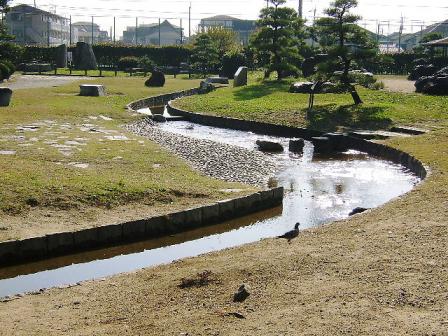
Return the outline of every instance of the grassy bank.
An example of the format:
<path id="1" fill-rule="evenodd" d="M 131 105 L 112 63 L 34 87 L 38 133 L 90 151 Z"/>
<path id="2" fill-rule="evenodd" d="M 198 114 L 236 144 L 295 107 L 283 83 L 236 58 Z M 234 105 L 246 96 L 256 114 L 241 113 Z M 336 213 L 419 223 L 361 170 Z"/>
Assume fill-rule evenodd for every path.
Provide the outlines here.
<path id="1" fill-rule="evenodd" d="M 315 107 L 306 120 L 309 95 L 287 93 L 291 82 L 287 81 L 279 83 L 273 81 L 264 83 L 255 83 L 245 87 L 220 89 L 208 95 L 195 96 L 184 98 L 176 102 L 175 106 L 188 110 L 243 119 L 247 119 L 327 131 L 333 131 L 339 126 L 355 128 L 386 129 L 394 124 L 428 126 L 448 121 L 448 97 L 434 97 L 417 94 L 406 94 L 383 91 L 375 91 L 363 88 L 358 89 L 364 104 L 357 106 L 353 106 L 353 102 L 349 94 L 320 94 L 315 96 Z"/>
<path id="2" fill-rule="evenodd" d="M 127 103 L 140 98 L 195 87 L 199 82 L 180 79 L 169 79 L 164 88 L 147 89 L 143 84 L 144 78 L 101 78 L 89 83 L 105 84 L 108 92 L 107 97 L 78 97 L 79 82 L 60 87 L 18 90 L 14 92 L 12 106 L 0 109 L 0 169 L 1 173 L 0 194 L 0 239 L 8 239 L 23 236 L 29 231 L 35 234 L 45 233 L 46 223 L 51 227 L 51 221 L 58 221 L 57 228 L 64 229 L 64 224 L 77 225 L 87 224 L 97 219 L 96 210 L 111 211 L 109 221 L 118 220 L 128 213 L 125 206 L 136 204 L 154 209 L 166 207 L 172 208 L 224 197 L 220 189 L 245 188 L 240 185 L 226 183 L 201 176 L 181 161 L 151 142 L 128 133 L 121 126 L 140 117 L 131 115 L 124 107 Z M 120 208 L 121 217 L 115 218 L 112 212 Z M 139 207 L 134 215 L 140 217 L 145 214 Z"/>

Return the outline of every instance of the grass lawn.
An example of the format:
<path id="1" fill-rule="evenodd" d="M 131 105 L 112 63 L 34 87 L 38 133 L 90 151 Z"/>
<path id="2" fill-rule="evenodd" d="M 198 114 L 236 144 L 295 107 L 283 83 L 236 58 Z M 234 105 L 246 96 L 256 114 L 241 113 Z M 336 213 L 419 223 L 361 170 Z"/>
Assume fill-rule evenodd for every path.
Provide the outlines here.
<path id="1" fill-rule="evenodd" d="M 96 209 L 106 211 L 120 209 L 122 215 L 114 218 L 113 214 L 104 220 L 119 220 L 130 213 L 125 206 L 136 204 L 157 210 L 162 207 L 173 209 L 177 207 L 227 197 L 220 189 L 239 188 L 247 191 L 248 187 L 216 180 L 202 176 L 152 142 L 128 133 L 121 126 L 141 116 L 132 116 L 124 107 L 127 103 L 140 98 L 198 86 L 198 81 L 168 79 L 166 87 L 149 89 L 143 85 L 144 78 L 100 78 L 88 83 L 104 84 L 109 92 L 107 97 L 78 97 L 79 82 L 59 87 L 15 90 L 11 107 L 0 108 L 0 240 L 26 236 L 27 227 L 35 234 L 45 233 L 53 219 L 61 223 L 56 225 L 58 230 L 65 229 L 65 224 L 70 223 L 74 225 L 88 224 L 97 220 Z M 143 217 L 148 213 L 139 213 L 143 209 L 137 208 L 135 216 Z M 42 227 L 34 232 L 38 221 Z"/>
<path id="2" fill-rule="evenodd" d="M 245 87 L 234 88 L 230 87 L 221 89 L 206 95 L 187 97 L 177 101 L 174 105 L 187 110 L 245 119 L 309 128 L 326 131 L 333 131 L 340 126 L 354 128 L 387 129 L 394 124 L 428 126 L 448 121 L 448 97 L 434 97 L 417 94 L 409 94 L 395 93 L 381 90 L 375 91 L 363 88 L 358 88 L 359 93 L 365 104 L 354 106 L 350 94 L 322 94 L 316 95 L 314 108 L 306 121 L 306 112 L 308 105 L 309 94 L 294 94 L 288 93 L 290 82 L 286 81 L 280 83 L 273 81 L 263 83 L 256 82 Z"/>

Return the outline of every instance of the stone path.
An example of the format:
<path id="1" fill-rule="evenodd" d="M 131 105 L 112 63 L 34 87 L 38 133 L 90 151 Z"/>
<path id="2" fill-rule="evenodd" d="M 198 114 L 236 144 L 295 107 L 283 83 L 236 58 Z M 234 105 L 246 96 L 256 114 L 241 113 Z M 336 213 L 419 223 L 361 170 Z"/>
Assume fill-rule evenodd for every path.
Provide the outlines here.
<path id="1" fill-rule="evenodd" d="M 276 169 L 276 165 L 272 159 L 260 152 L 253 151 L 240 147 L 223 144 L 208 140 L 196 139 L 164 131 L 155 126 L 150 119 L 144 119 L 133 124 L 125 126 L 128 130 L 136 134 L 146 137 L 155 142 L 161 145 L 188 162 L 196 169 L 206 175 L 232 182 L 238 182 L 261 186 L 266 186 L 269 179 L 274 173 Z"/>

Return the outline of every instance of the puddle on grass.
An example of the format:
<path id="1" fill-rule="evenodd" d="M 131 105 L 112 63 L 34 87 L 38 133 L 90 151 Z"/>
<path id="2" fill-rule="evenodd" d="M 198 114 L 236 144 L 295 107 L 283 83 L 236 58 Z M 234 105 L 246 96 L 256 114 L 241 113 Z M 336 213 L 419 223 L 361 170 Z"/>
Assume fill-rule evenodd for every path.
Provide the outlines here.
<path id="1" fill-rule="evenodd" d="M 256 241 L 265 238 L 278 236 L 291 229 L 299 221 L 302 229 L 318 226 L 348 217 L 349 212 L 357 207 L 371 208 L 379 206 L 400 195 L 410 191 L 419 179 L 398 165 L 354 151 L 327 156 L 313 157 L 313 148 L 310 143 L 306 143 L 303 155 L 292 154 L 287 151 L 277 154 L 265 154 L 274 156 L 279 168 L 275 178 L 277 184 L 285 187 L 285 195 L 283 207 L 269 210 L 225 223 L 148 241 L 87 252 L 53 259 L 0 269 L 0 297 L 57 286 L 72 284 L 80 281 L 99 278 L 152 266 L 168 263 L 180 259 Z M 158 126 L 166 131 L 197 138 L 212 140 L 246 148 L 254 149 L 256 140 L 263 139 L 281 142 L 286 149 L 289 139 L 258 135 L 254 133 L 215 128 L 178 121 L 160 124 Z"/>

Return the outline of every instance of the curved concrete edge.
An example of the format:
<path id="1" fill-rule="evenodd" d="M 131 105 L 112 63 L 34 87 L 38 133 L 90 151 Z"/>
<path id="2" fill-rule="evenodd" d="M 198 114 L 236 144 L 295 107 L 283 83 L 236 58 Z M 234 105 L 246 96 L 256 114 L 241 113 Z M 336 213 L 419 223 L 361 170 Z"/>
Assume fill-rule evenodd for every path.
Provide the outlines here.
<path id="1" fill-rule="evenodd" d="M 224 200 L 211 204 L 159 216 L 121 223 L 96 227 L 72 232 L 63 232 L 25 239 L 0 242 L 0 265 L 10 265 L 31 260 L 35 260 L 64 255 L 85 250 L 100 248 L 110 245 L 149 239 L 182 232 L 196 228 L 208 226 L 281 205 L 283 201 L 284 187 L 279 187 L 261 191 L 239 198 Z"/>

